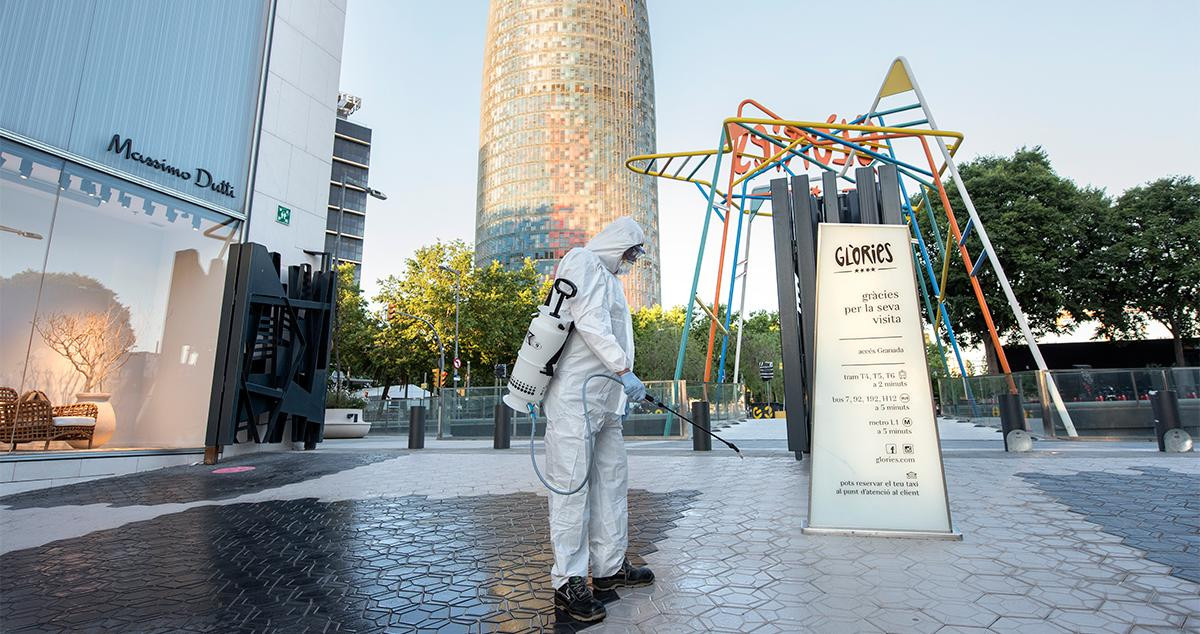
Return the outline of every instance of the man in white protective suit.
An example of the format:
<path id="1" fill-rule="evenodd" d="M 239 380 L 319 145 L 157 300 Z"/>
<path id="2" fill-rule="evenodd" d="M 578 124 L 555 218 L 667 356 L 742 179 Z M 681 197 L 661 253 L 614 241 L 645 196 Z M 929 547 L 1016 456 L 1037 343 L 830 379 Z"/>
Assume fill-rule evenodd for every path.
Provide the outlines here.
<path id="1" fill-rule="evenodd" d="M 587 582 L 590 561 L 593 586 L 598 590 L 653 584 L 654 574 L 647 568 L 633 567 L 625 556 L 628 541 L 627 462 L 621 424 L 629 403 L 643 400 L 647 391 L 633 371 L 634 351 L 632 320 L 618 275 L 627 272 L 643 253 L 644 231 L 631 217 L 620 217 L 608 225 L 583 247 L 570 250 L 559 264 L 555 276 L 575 283 L 578 294 L 564 302 L 566 314 L 574 323 L 574 331 L 565 344 L 542 405 L 548 420 L 545 441 L 548 479 L 560 485 L 568 483 L 572 488 L 586 475 L 588 423 L 594 436 L 593 464 L 589 483 L 575 495 L 549 494 L 549 522 L 555 561 L 551 573 L 556 605 L 577 620 L 594 621 L 605 618 L 605 606 L 593 596 Z M 584 419 L 583 382 L 595 374 L 617 375 L 622 383 L 600 378 L 587 382 L 588 421 Z"/>

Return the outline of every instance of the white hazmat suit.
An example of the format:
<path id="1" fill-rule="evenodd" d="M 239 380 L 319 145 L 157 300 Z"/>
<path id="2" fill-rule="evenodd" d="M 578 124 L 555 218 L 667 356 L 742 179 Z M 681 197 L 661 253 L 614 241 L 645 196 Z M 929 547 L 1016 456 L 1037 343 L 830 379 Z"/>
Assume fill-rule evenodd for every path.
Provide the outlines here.
<path id="1" fill-rule="evenodd" d="M 543 402 L 548 423 L 545 437 L 547 478 L 558 487 L 574 488 L 586 474 L 587 454 L 582 388 L 588 377 L 600 373 L 611 375 L 633 367 L 634 346 L 631 316 L 617 272 L 621 270 L 623 252 L 644 242 L 644 232 L 634 220 L 622 216 L 608 225 L 582 248 L 574 248 L 560 261 L 555 276 L 573 281 L 579 292 L 564 303 L 565 315 L 574 322 L 575 332 L 568 338 Z M 598 378 L 587 383 L 590 425 L 594 436 L 593 465 L 589 483 L 578 493 L 567 496 L 551 493 L 549 499 L 550 532 L 555 560 L 551 573 L 553 587 L 558 588 L 573 576 L 587 577 L 590 559 L 592 576 L 612 576 L 622 567 L 628 540 L 627 461 L 622 434 L 622 422 L 627 399 L 620 383 Z"/>

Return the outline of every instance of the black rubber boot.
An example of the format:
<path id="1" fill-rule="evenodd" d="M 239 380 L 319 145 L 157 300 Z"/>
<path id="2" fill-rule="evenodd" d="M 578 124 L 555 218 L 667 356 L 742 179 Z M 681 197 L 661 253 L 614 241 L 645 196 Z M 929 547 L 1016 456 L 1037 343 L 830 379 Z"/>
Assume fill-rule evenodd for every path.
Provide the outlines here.
<path id="1" fill-rule="evenodd" d="M 574 576 L 569 578 L 567 582 L 555 590 L 555 604 L 557 608 L 566 612 L 571 618 L 581 621 L 590 622 L 599 621 L 605 618 L 606 610 L 603 604 L 599 600 L 595 599 L 584 577 Z"/>
<path id="2" fill-rule="evenodd" d="M 628 559 L 624 559 L 620 569 L 614 575 L 606 577 L 593 577 L 592 582 L 597 591 L 606 591 L 621 587 L 635 587 L 652 585 L 654 581 L 654 573 L 647 567 L 636 567 L 631 564 Z"/>

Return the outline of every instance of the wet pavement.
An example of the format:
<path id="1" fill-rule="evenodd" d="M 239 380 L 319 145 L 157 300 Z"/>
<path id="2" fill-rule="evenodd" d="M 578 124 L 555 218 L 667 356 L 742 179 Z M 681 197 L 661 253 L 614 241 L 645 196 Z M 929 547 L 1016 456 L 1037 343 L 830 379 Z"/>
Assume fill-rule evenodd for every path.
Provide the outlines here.
<path id="1" fill-rule="evenodd" d="M 432 500 L 421 496 L 355 501 L 321 502 L 311 498 L 218 506 L 205 506 L 6 555 L 2 563 L 6 580 L 0 601 L 5 631 L 68 631 L 80 628 L 114 631 L 341 631 L 352 632 L 419 629 L 460 631 L 545 629 L 558 624 L 560 632 L 580 629 L 566 619 L 556 619 L 548 572 L 552 559 L 547 549 L 546 498 L 527 493 Z M 634 490 L 630 495 L 632 552 L 649 554 L 687 508 L 695 493 L 660 494 Z M 605 599 L 618 600 L 616 591 Z"/>
<path id="2" fill-rule="evenodd" d="M 320 460 L 305 459 L 295 452 L 262 453 L 245 455 L 222 461 L 217 468 L 177 467 L 100 479 L 51 488 L 21 492 L 0 498 L 0 504 L 13 509 L 44 508 L 92 504 L 104 504 L 115 507 L 232 499 L 250 493 L 304 481 L 399 456 L 402 452 L 392 451 L 334 452 L 324 454 Z M 228 470 L 228 474 L 216 473 L 217 469 Z"/>
<path id="3" fill-rule="evenodd" d="M 255 466 L 255 470 L 222 474 L 199 464 L 0 497 L 0 631 L 160 631 L 349 632 L 380 631 L 574 631 L 585 627 L 554 612 L 548 581 L 550 558 L 546 526 L 546 497 L 523 452 L 435 448 L 412 452 L 329 442 L 316 452 L 248 456 L 218 466 Z M 807 508 L 807 465 L 778 450 L 740 460 L 720 451 L 705 454 L 635 445 L 630 450 L 631 555 L 656 570 L 656 585 L 605 595 L 609 618 L 586 631 L 925 632 L 1067 632 L 1200 631 L 1200 599 L 1197 509 L 1200 469 L 1197 457 L 1142 452 L 1005 454 L 985 448 L 947 453 L 946 470 L 955 527 L 965 535 L 962 543 L 805 535 L 799 531 Z"/>
<path id="4" fill-rule="evenodd" d="M 1145 551 L 1147 559 L 1171 567 L 1171 575 L 1200 584 L 1200 476 L 1175 472 L 1159 467 L 1132 467 L 1139 475 L 1099 472 L 1081 472 L 1072 476 L 1019 473 L 1090 521 L 1100 525 L 1106 533 L 1122 536 L 1123 543 Z"/>

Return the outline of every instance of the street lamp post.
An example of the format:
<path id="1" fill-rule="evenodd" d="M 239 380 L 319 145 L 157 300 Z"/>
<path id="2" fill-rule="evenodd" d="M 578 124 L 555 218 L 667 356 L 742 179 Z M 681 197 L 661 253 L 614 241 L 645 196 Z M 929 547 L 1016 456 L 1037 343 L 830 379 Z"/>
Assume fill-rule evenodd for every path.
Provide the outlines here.
<path id="1" fill-rule="evenodd" d="M 455 298 L 455 330 L 453 358 L 456 363 L 454 378 L 454 387 L 458 388 L 459 376 L 457 363 L 459 362 L 459 314 L 460 296 L 462 276 L 461 272 L 447 265 L 440 265 L 440 269 L 456 275 Z"/>
<path id="2" fill-rule="evenodd" d="M 343 224 L 345 195 L 348 182 L 343 172 L 340 182 L 340 190 L 334 247 L 332 257 L 332 263 L 336 281 L 338 267 L 340 263 L 340 253 L 342 245 L 342 230 Z M 337 314 L 336 307 L 337 292 L 335 287 L 335 307 L 333 336 L 334 346 L 334 361 L 337 368 L 337 378 L 335 382 L 335 391 L 340 394 L 342 389 L 343 371 L 340 362 L 340 348 L 338 335 L 340 331 L 340 315 Z M 355 186 L 366 190 L 369 195 L 377 199 L 386 200 L 388 196 L 378 190 L 368 188 L 365 183 L 360 185 L 354 182 Z"/>
<path id="3" fill-rule="evenodd" d="M 405 312 L 397 310 L 398 315 L 417 320 L 428 326 L 434 337 L 439 349 L 439 378 L 444 377 L 445 367 L 445 351 L 436 328 L 430 320 Z M 443 439 L 444 409 L 444 391 L 439 383 L 438 388 L 438 439 Z"/>

